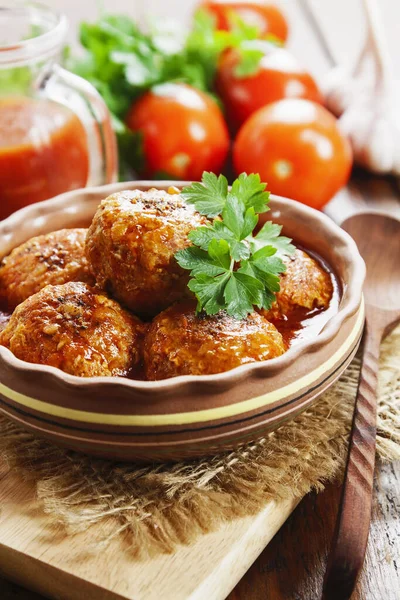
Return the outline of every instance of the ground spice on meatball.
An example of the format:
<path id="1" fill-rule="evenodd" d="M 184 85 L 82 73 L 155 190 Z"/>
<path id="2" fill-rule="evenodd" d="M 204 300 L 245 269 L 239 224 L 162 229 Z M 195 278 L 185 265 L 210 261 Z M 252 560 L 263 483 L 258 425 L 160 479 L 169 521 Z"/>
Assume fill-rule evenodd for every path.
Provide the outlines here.
<path id="1" fill-rule="evenodd" d="M 96 376 L 125 376 L 136 366 L 142 362 L 142 351 L 143 339 L 146 327 L 139 319 L 120 307 L 118 303 L 110 299 L 84 283 L 71 282 L 60 286 L 48 286 L 21 303 L 15 310 L 8 324 L 0 334 L 0 344 L 7 347 L 19 358 L 28 362 L 53 366 L 73 375 L 85 377 Z"/>
<path id="2" fill-rule="evenodd" d="M 292 311 L 298 308 L 303 308 L 310 311 L 314 309 L 325 309 L 328 307 L 333 294 L 333 286 L 330 274 L 313 258 L 300 249 L 296 249 L 295 253 L 291 256 L 282 258 L 286 265 L 286 272 L 281 275 L 280 282 L 281 289 L 276 295 L 276 301 L 273 305 L 270 310 L 261 310 L 260 313 L 266 318 L 273 321 L 285 318 L 290 315 Z"/>
<path id="3" fill-rule="evenodd" d="M 281 335 L 273 325 L 256 313 L 249 315 L 246 319 L 239 321 L 222 312 L 215 316 L 195 315 L 195 303 L 187 301 L 175 305 L 164 311 L 154 319 L 145 338 L 144 355 L 146 377 L 150 380 L 158 380 L 181 375 L 200 375 L 224 372 L 244 364 L 271 359 L 284 353 L 286 349 Z"/>
<path id="4" fill-rule="evenodd" d="M 89 268 L 85 253 L 86 229 L 63 229 L 51 233 L 35 237 L 13 250 L 0 264 L 0 307 L 5 310 L 12 311 L 17 305 L 49 284 L 58 285 L 72 281 L 80 281 L 93 284 L 94 280 Z"/>
<path id="5" fill-rule="evenodd" d="M 187 205 L 179 194 L 173 189 L 169 192 L 152 189 L 148 191 L 126 191 L 113 194 L 102 202 L 95 215 L 88 233 L 86 244 L 86 254 L 99 286 L 106 290 L 123 304 L 137 314 L 146 318 L 152 317 L 176 301 L 189 294 L 187 286 L 189 274 L 180 267 L 175 258 L 175 252 L 191 245 L 188 236 L 189 232 L 198 226 L 207 224 L 208 220 L 195 211 L 191 205 Z"/>

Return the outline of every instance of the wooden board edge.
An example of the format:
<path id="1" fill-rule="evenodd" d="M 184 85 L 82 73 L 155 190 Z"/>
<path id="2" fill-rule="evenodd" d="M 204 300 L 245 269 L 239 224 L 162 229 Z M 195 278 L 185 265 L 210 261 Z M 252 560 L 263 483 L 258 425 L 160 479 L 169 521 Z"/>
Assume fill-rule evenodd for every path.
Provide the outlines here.
<path id="1" fill-rule="evenodd" d="M 126 600 L 123 596 L 107 590 L 68 572 L 22 552 L 0 543 L 0 575 L 6 579 L 51 599 L 57 600 L 61 598 L 71 600 L 122 600 Z"/>
<path id="2" fill-rule="evenodd" d="M 215 600 L 225 600 L 229 594 L 279 530 L 302 499 L 289 499 L 278 503 L 272 502 L 255 517 L 244 535 L 237 539 L 231 546 L 229 551 L 217 567 L 186 600 L 204 600 L 205 598 Z M 268 525 L 268 535 L 265 534 Z"/>

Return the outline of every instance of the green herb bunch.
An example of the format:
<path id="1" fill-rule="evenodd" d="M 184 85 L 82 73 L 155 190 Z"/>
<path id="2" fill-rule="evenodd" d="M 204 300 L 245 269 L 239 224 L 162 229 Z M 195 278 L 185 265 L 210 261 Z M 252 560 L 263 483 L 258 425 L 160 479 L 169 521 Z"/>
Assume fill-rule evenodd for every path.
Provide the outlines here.
<path id="1" fill-rule="evenodd" d="M 237 66 L 238 76 L 245 76 L 255 72 L 264 53 L 257 46 L 258 29 L 245 24 L 237 18 L 232 32 L 216 30 L 214 19 L 204 11 L 199 11 L 195 16 L 191 30 L 186 34 L 181 24 L 173 21 L 155 22 L 146 33 L 128 16 L 104 15 L 95 23 L 82 23 L 80 27 L 80 42 L 86 51 L 84 56 L 76 59 L 71 55 L 67 61 L 67 67 L 93 84 L 103 97 L 112 115 L 114 128 L 118 138 L 121 162 L 137 169 L 141 168 L 141 139 L 127 128 L 124 121 L 130 107 L 142 94 L 158 85 L 168 82 L 185 83 L 212 95 L 219 56 L 226 48 L 236 48 L 241 58 Z M 275 38 L 271 38 L 271 43 L 278 43 Z"/>
<path id="2" fill-rule="evenodd" d="M 257 307 L 267 309 L 271 307 L 280 288 L 279 276 L 286 268 L 281 256 L 294 254 L 295 249 L 289 238 L 281 236 L 281 227 L 268 221 L 255 233 L 259 219 L 259 215 L 268 211 L 269 195 L 265 184 L 260 181 L 259 175 L 242 173 L 229 190 L 227 179 L 223 176 L 205 172 L 201 181 L 183 189 L 182 195 L 186 202 L 192 204 L 199 213 L 213 219 L 211 224 L 190 231 L 189 238 L 193 245 L 176 253 L 177 262 L 181 267 L 190 271 L 191 278 L 188 286 L 198 300 L 197 311 L 212 315 L 224 310 L 236 319 L 243 319 Z"/>

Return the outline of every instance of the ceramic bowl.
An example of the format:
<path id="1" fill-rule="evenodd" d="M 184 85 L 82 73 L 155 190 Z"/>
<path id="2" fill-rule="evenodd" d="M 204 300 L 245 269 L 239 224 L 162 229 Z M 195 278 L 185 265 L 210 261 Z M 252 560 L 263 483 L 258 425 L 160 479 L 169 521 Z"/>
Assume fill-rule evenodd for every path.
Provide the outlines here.
<path id="1" fill-rule="evenodd" d="M 364 321 L 362 294 L 365 266 L 352 239 L 324 214 L 288 199 L 272 196 L 269 211 L 264 217 L 282 225 L 284 233 L 306 248 L 315 251 L 329 263 L 335 272 L 342 289 L 339 309 L 316 338 L 302 342 L 282 356 L 268 361 L 245 365 L 221 374 L 200 376 L 182 376 L 158 382 L 133 381 L 120 378 L 77 378 L 52 367 L 27 363 L 18 359 L 6 348 L 0 346 L 0 410 L 23 426 L 64 446 L 111 459 L 148 461 L 180 459 L 215 453 L 258 438 L 306 409 L 340 376 L 354 356 L 361 338 Z M 118 190 L 153 187 L 155 182 L 132 182 L 70 192 L 53 199 L 22 209 L 0 223 L 0 258 L 6 255 L 15 247 L 33 236 L 66 227 L 88 226 L 101 199 Z M 158 182 L 157 187 L 164 189 L 177 182 Z"/>

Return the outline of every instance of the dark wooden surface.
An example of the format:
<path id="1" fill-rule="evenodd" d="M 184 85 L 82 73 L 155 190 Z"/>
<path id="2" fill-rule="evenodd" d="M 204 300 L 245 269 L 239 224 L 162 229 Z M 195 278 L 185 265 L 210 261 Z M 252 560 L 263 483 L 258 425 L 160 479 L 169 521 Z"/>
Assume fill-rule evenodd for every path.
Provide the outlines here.
<path id="1" fill-rule="evenodd" d="M 364 288 L 366 308 L 366 326 L 364 337 L 362 367 L 349 447 L 349 452 L 336 531 L 329 555 L 323 595 L 324 600 L 348 599 L 353 592 L 358 574 L 363 565 L 370 523 L 376 444 L 377 390 L 380 347 L 384 335 L 400 322 L 400 221 L 385 215 L 360 213 L 345 221 L 342 226 L 355 240 L 367 266 L 367 276 Z"/>
<path id="2" fill-rule="evenodd" d="M 231 594 L 228 600 L 316 600 L 320 598 L 323 578 L 328 550 L 334 527 L 336 513 L 340 497 L 340 487 L 330 485 L 321 495 L 311 494 L 304 499 L 292 515 Z M 400 464 L 392 465 L 378 465 L 376 470 L 372 525 L 368 542 L 365 566 L 353 596 L 353 600 L 400 600 Z"/>
<path id="3" fill-rule="evenodd" d="M 366 319 L 366 330 L 364 334 L 363 361 L 349 447 L 348 459 L 336 524 L 336 528 L 328 557 L 323 593 L 323 600 L 349 599 L 354 590 L 357 579 L 363 566 L 371 520 L 376 446 L 377 390 L 379 363 L 379 351 L 383 330 L 374 329 L 370 306 L 367 305 Z"/>

